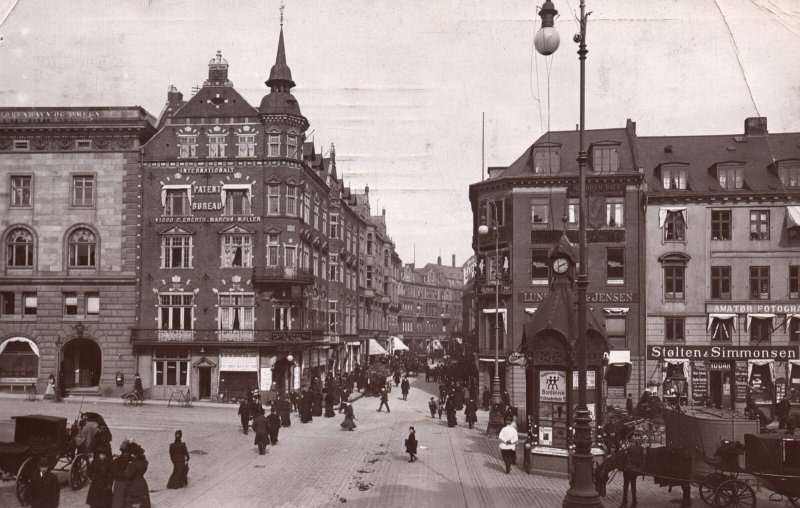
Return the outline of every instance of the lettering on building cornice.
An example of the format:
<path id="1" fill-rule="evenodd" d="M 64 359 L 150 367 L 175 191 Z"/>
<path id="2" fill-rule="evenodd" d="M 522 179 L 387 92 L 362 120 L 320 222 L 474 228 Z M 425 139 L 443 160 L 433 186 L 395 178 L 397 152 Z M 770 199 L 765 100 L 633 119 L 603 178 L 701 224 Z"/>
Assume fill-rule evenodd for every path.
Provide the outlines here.
<path id="1" fill-rule="evenodd" d="M 159 224 L 182 223 L 232 223 L 236 222 L 241 223 L 256 223 L 261 222 L 261 216 L 221 216 L 219 217 L 159 217 L 155 218 L 155 223 Z"/>
<path id="2" fill-rule="evenodd" d="M 638 301 L 638 295 L 634 292 L 587 292 L 587 302 L 592 303 L 634 303 Z M 543 302 L 548 293 L 546 292 L 520 292 L 517 299 L 519 303 L 538 303 Z"/>

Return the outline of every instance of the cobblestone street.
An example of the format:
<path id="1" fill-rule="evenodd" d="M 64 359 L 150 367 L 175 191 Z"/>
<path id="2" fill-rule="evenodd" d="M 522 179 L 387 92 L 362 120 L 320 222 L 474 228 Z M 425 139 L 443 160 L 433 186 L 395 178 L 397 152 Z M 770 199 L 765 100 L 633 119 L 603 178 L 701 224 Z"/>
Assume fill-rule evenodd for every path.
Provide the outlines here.
<path id="1" fill-rule="evenodd" d="M 152 403 L 138 409 L 123 407 L 121 403 L 84 401 L 83 409 L 102 413 L 113 432 L 115 451 L 124 437 L 132 437 L 145 448 L 150 465 L 146 475 L 154 507 L 276 506 L 281 507 L 354 506 L 361 507 L 560 507 L 566 486 L 564 480 L 527 475 L 519 468 L 505 475 L 495 439 L 485 435 L 486 412 L 480 411 L 477 429 L 469 430 L 460 411 L 458 428 L 448 428 L 444 420 L 431 419 L 426 404 L 436 386 L 419 378 L 413 381 L 409 401 L 402 401 L 398 388 L 390 393 L 391 413 L 377 412 L 377 398 L 362 398 L 354 403 L 358 427 L 354 432 L 343 432 L 339 425 L 343 417 L 317 418 L 307 425 L 294 418 L 291 428 L 281 430 L 279 444 L 260 457 L 253 443 L 253 434 L 242 435 L 235 406 L 178 408 Z M 11 415 L 37 413 L 65 416 L 71 420 L 79 414 L 79 401 L 57 404 L 5 398 L 0 401 L 0 418 L 3 441 L 9 439 L 13 428 L 9 419 Z M 164 489 L 172 467 L 167 452 L 174 430 L 181 428 L 191 456 L 188 488 L 181 490 Z M 639 482 L 640 506 L 671 507 L 680 496 L 679 488 L 670 494 L 648 480 Z M 403 444 L 410 424 L 416 427 L 420 447 L 418 463 L 408 463 Z M 74 492 L 62 484 L 61 506 L 84 506 L 87 488 Z M 619 474 L 609 486 L 605 506 L 619 506 L 623 479 Z M 17 506 L 12 481 L 0 484 L 0 506 Z M 768 501 L 766 491 L 759 492 L 758 506 L 783 506 Z M 692 488 L 694 506 L 704 506 L 696 488 Z M 522 448 L 520 444 L 518 464 L 522 465 Z"/>

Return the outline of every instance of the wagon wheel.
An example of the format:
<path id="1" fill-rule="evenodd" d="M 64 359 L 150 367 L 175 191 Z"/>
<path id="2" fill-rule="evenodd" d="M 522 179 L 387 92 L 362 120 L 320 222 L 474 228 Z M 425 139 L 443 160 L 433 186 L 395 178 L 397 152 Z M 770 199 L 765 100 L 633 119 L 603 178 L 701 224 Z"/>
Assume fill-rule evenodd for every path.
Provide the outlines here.
<path id="1" fill-rule="evenodd" d="M 787 496 L 788 501 L 791 505 L 792 506 L 796 508 L 800 508 L 800 497 L 796 496 Z"/>
<path id="2" fill-rule="evenodd" d="M 699 492 L 702 500 L 709 506 L 714 506 L 714 494 L 717 488 L 723 483 L 732 478 L 728 475 L 717 472 L 708 474 L 704 477 L 702 482 L 699 483 Z"/>
<path id="3" fill-rule="evenodd" d="M 30 499 L 30 494 L 29 485 L 31 480 L 37 469 L 38 457 L 34 456 L 28 458 L 23 462 L 18 471 L 16 477 L 16 494 L 19 501 L 22 506 L 28 506 Z"/>
<path id="4" fill-rule="evenodd" d="M 125 406 L 134 406 L 138 405 L 138 397 L 134 394 L 129 394 L 124 397 L 123 401 Z"/>
<path id="5" fill-rule="evenodd" d="M 752 508 L 756 506 L 756 501 L 755 494 L 752 488 L 743 481 L 733 479 L 725 482 L 716 488 L 714 493 L 713 502 L 713 506 L 720 508 L 736 507 L 734 508 Z"/>
<path id="6" fill-rule="evenodd" d="M 78 454 L 72 462 L 69 472 L 69 479 L 70 487 L 74 490 L 78 490 L 84 486 L 88 477 L 88 459 L 86 455 L 82 454 Z"/>

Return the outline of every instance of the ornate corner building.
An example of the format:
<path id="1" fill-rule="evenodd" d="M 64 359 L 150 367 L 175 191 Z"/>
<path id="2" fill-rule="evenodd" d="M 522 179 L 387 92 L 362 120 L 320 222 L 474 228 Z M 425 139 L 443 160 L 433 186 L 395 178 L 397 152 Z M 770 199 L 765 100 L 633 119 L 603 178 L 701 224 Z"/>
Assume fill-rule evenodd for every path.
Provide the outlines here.
<path id="1" fill-rule="evenodd" d="M 310 126 L 291 90 L 296 86 L 289 68 L 281 28 L 276 59 L 265 85 L 270 89 L 256 108 L 235 90 L 228 76 L 229 65 L 219 52 L 209 63 L 207 81 L 188 101 L 172 86 L 158 120 L 140 108 L 0 108 L 0 206 L 2 210 L 3 272 L 0 279 L 0 388 L 23 389 L 37 383 L 41 393 L 50 375 L 60 371 L 64 388 L 104 394 L 131 390 L 134 373 L 139 373 L 152 398 L 167 398 L 177 390 L 190 390 L 194 398 L 224 399 L 242 395 L 248 387 L 282 393 L 334 368 L 349 370 L 363 361 L 365 339 L 386 338 L 397 330 L 399 258 L 387 230 L 385 214 L 371 215 L 368 186 L 363 193 L 351 190 L 337 174 L 334 145 L 326 156 L 305 136 Z"/>

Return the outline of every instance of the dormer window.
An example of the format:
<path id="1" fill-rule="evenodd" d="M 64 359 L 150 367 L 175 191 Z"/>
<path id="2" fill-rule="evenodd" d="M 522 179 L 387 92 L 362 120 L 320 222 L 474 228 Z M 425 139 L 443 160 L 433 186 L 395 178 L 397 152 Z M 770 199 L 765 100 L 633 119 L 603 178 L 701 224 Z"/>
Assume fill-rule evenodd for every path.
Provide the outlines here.
<path id="1" fill-rule="evenodd" d="M 547 174 L 558 173 L 560 169 L 560 147 L 534 147 L 534 174 Z"/>
<path id="2" fill-rule="evenodd" d="M 785 187 L 790 187 L 795 188 L 800 187 L 800 163 L 796 163 L 792 164 L 780 164 L 779 169 L 779 176 L 782 183 Z"/>
<path id="3" fill-rule="evenodd" d="M 687 190 L 687 170 L 683 168 L 662 168 L 661 173 L 664 190 Z"/>
<path id="4" fill-rule="evenodd" d="M 599 173 L 611 173 L 619 171 L 619 146 L 611 145 L 603 145 L 601 146 L 597 146 L 592 149 L 592 167 L 594 172 Z"/>
<path id="5" fill-rule="evenodd" d="M 226 136 L 223 134 L 220 135 L 217 134 L 213 135 L 208 135 L 208 157 L 217 158 L 225 157 Z"/>
<path id="6" fill-rule="evenodd" d="M 193 158 L 197 157 L 197 136 L 181 136 L 179 143 L 179 158 Z"/>
<path id="7" fill-rule="evenodd" d="M 743 188 L 744 179 L 742 167 L 735 167 L 729 166 L 725 167 L 717 166 L 717 177 L 720 185 L 723 189 L 730 190 Z"/>

